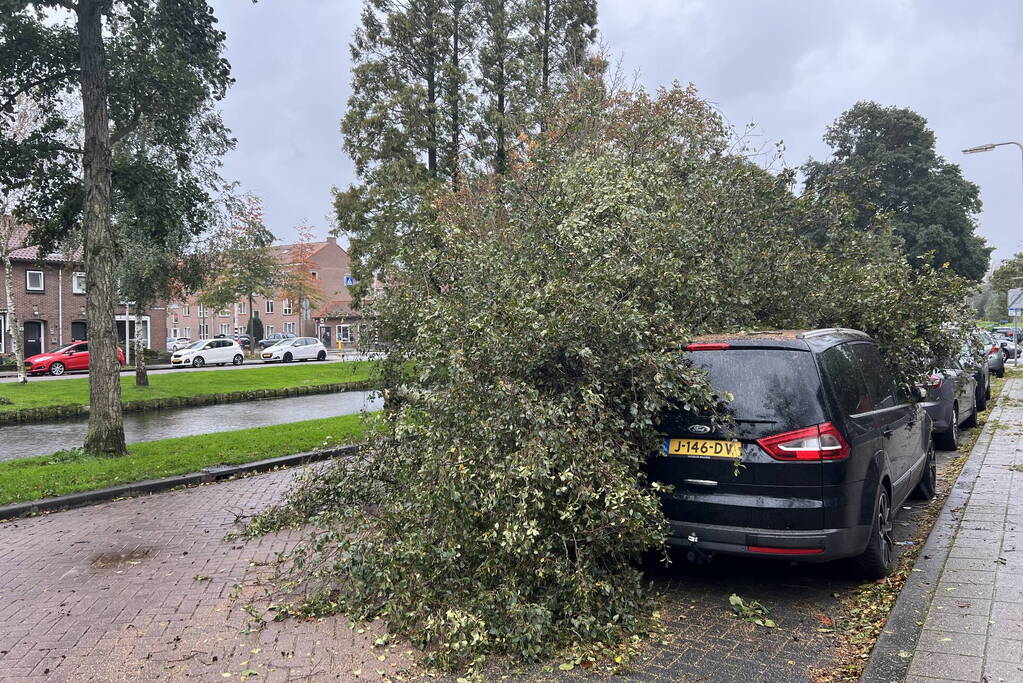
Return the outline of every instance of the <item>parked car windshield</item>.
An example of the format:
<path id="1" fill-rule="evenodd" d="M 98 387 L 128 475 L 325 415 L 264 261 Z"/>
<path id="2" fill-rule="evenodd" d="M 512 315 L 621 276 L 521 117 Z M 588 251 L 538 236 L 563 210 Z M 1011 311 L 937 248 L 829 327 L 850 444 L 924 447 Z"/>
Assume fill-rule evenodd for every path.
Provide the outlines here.
<path id="1" fill-rule="evenodd" d="M 192 343 L 180 350 L 193 350 L 203 348 L 207 342 L 207 340 L 199 340 Z"/>

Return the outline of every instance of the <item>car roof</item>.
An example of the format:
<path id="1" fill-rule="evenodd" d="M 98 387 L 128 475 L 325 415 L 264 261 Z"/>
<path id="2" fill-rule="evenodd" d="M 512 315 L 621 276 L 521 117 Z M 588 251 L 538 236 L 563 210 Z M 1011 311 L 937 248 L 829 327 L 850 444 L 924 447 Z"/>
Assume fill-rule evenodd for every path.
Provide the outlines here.
<path id="1" fill-rule="evenodd" d="M 806 350 L 819 352 L 838 344 L 850 341 L 874 341 L 866 333 L 856 330 L 844 328 L 823 328 L 811 330 L 779 330 L 745 331 L 701 335 L 693 338 L 692 343 L 726 343 L 737 348 L 784 348 Z"/>

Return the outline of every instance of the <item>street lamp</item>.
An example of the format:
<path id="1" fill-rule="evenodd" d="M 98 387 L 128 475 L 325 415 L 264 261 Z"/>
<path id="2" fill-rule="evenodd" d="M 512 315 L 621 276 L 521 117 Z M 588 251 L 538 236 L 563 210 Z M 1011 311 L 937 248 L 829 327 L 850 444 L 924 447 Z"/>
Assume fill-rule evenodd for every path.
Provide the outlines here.
<path id="1" fill-rule="evenodd" d="M 1008 142 L 992 143 L 971 147 L 961 151 L 965 154 L 971 154 L 991 151 L 1000 146 L 1014 145 L 1021 150 L 1021 161 L 1023 161 L 1023 144 L 1013 141 L 1006 141 Z M 1016 362 L 1017 368 L 1019 363 L 1019 335 L 1017 334 L 1018 326 L 1018 316 L 1017 319 L 1017 327 L 1014 327 L 1014 332 L 1013 336 L 1017 344 Z M 1023 183 L 1023 177 L 1021 177 L 1021 183 Z"/>

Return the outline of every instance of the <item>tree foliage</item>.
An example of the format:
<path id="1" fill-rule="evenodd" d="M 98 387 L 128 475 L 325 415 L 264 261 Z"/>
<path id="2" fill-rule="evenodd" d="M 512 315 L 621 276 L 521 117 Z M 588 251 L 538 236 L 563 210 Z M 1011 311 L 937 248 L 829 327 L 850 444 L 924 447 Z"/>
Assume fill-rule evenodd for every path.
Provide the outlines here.
<path id="1" fill-rule="evenodd" d="M 751 163 L 719 116 L 694 90 L 675 86 L 658 92 L 620 91 L 588 78 L 559 102 L 543 135 L 522 136 L 503 177 L 483 173 L 467 179 L 458 193 L 437 192 L 415 238 L 399 242 L 398 267 L 369 308 L 391 346 L 380 377 L 387 397 L 385 414 L 364 457 L 338 463 L 297 490 L 288 505 L 269 511 L 263 521 L 311 519 L 317 531 L 293 556 L 292 578 L 318 594 L 312 604 L 333 605 L 358 618 L 379 618 L 429 649 L 430 661 L 447 666 L 477 666 L 491 653 L 532 661 L 574 645 L 616 642 L 645 628 L 650 613 L 635 560 L 642 551 L 661 547 L 667 526 L 659 506 L 658 483 L 646 481 L 643 464 L 660 450 L 659 416 L 666 407 L 716 411 L 723 407 L 701 372 L 686 362 L 684 346 L 699 333 L 761 328 L 858 327 L 876 336 L 902 383 L 917 381 L 930 359 L 960 347 L 952 326 L 969 316 L 961 302 L 969 284 L 947 268 L 910 268 L 884 229 L 845 238 L 854 215 L 840 199 L 794 196 L 792 173 L 772 174 Z M 816 249 L 801 236 L 811 229 L 842 237 Z"/>
<path id="2" fill-rule="evenodd" d="M 870 231 L 889 222 L 914 263 L 949 264 L 958 273 L 972 280 L 980 280 L 987 270 L 991 250 L 976 232 L 976 216 L 981 209 L 978 186 L 964 179 L 957 165 L 949 163 L 935 151 L 935 136 L 922 116 L 908 109 L 885 107 L 873 102 L 859 102 L 840 116 L 827 130 L 823 140 L 832 148 L 832 158 L 825 162 L 810 161 L 804 167 L 807 193 L 841 193 L 849 197 L 856 212 L 852 226 L 861 231 Z M 888 220 L 878 222 L 879 215 Z"/>
<path id="3" fill-rule="evenodd" d="M 471 176 L 481 168 L 505 171 L 508 151 L 521 131 L 536 132 L 544 127 L 550 100 L 565 90 L 591 55 L 589 51 L 595 39 L 596 0 L 365 0 L 360 23 L 352 42 L 352 90 L 342 128 L 345 150 L 353 161 L 360 182 L 334 192 L 339 231 L 351 235 L 352 269 L 358 283 L 354 291 L 358 297 L 395 258 L 399 242 L 431 216 L 423 200 L 442 188 L 457 192 L 462 177 Z"/>
<path id="4" fill-rule="evenodd" d="M 985 306 L 986 317 L 990 320 L 998 320 L 1005 319 L 1008 314 L 1008 307 L 1007 294 L 1009 289 L 1023 287 L 1023 253 L 1018 253 L 1001 262 L 991 275 L 989 282 L 990 297 Z"/>

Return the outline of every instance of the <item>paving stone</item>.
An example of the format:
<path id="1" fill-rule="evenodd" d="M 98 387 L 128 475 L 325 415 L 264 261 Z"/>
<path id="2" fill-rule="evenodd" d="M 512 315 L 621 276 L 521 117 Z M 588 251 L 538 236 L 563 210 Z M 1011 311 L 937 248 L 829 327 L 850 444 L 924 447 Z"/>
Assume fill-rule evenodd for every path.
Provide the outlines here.
<path id="1" fill-rule="evenodd" d="M 926 676 L 961 681 L 979 681 L 983 667 L 983 658 L 979 656 L 973 656 L 957 654 L 935 653 L 931 652 L 923 656 L 914 657 L 910 670 L 910 676 Z"/>

